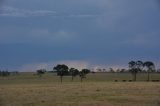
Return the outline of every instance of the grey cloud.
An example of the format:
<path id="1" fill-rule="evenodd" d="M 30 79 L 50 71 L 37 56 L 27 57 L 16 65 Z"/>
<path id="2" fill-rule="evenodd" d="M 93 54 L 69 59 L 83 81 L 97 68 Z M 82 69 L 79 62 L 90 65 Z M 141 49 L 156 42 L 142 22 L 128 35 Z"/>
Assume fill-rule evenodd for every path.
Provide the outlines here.
<path id="1" fill-rule="evenodd" d="M 139 34 L 133 36 L 129 38 L 128 38 L 126 43 L 130 44 L 131 45 L 140 46 L 145 47 L 146 45 L 146 48 L 151 47 L 151 48 L 155 47 L 160 46 L 159 42 L 159 38 L 158 40 L 160 34 L 159 30 L 158 32 L 156 31 L 153 32 L 151 32 Z"/>
<path id="2" fill-rule="evenodd" d="M 98 15 L 94 14 L 96 15 L 92 14 L 81 14 L 73 15 L 75 14 L 71 15 L 68 15 L 68 17 L 73 18 L 95 18 L 99 16 L 101 15 L 96 14 Z"/>
<path id="3" fill-rule="evenodd" d="M 12 7 L 7 6 L 3 6 L 5 7 L 2 7 L 1 11 L 2 11 L 0 14 L 0 16 L 4 16 L 17 17 L 23 17 L 38 16 L 50 16 L 59 18 L 59 17 L 74 18 L 90 18 L 99 16 L 101 14 L 93 14 L 87 13 L 89 14 L 83 13 L 70 13 L 66 11 L 65 13 L 61 12 L 63 13 L 57 13 L 56 11 L 48 10 L 34 10 L 20 9 Z"/>
<path id="4" fill-rule="evenodd" d="M 5 51 L 5 53 L 1 53 L 2 64 L 8 64 L 15 63 L 15 61 L 11 62 L 9 61 L 10 57 L 16 59 L 18 64 L 35 63 L 39 61 L 42 62 L 56 60 L 54 61 L 63 60 L 67 60 L 74 59 L 78 60 L 89 59 L 93 60 L 97 62 L 96 64 L 111 64 L 126 63 L 131 60 L 142 59 L 151 59 L 158 61 L 160 52 L 159 47 L 160 47 L 159 40 L 160 17 L 159 13 L 159 9 L 157 9 L 155 0 L 87 0 L 44 0 L 46 1 L 32 0 L 27 1 L 25 0 L 15 0 L 11 3 L 6 5 L 17 8 L 4 9 L 3 14 L 9 17 L 0 17 L 0 33 L 0 46 L 2 43 L 3 51 L 7 49 L 5 43 L 9 42 L 9 52 Z M 8 55 L 2 55 L 8 53 L 12 53 L 12 48 L 14 48 L 17 55 L 13 56 L 12 54 Z M 30 56 L 26 57 L 29 50 L 31 52 Z M 17 47 L 22 45 L 18 43 L 22 43 L 27 46 Z M 21 50 L 25 51 L 22 54 L 24 56 L 18 57 L 21 55 Z M 24 16 L 28 18 L 18 18 Z M 25 62 L 26 58 L 29 61 Z M 40 48 L 37 51 L 38 46 Z"/>
<path id="5" fill-rule="evenodd" d="M 0 0 L 0 12 L 1 14 L 3 3 L 4 5 L 4 0 Z"/>
<path id="6" fill-rule="evenodd" d="M 6 6 L 2 7 L 2 13 L 0 15 L 2 16 L 6 16 L 21 17 L 36 16 L 48 16 L 53 15 L 57 12 L 53 11 L 47 10 L 30 10 L 20 9 L 12 7 L 11 7 Z"/>
<path id="7" fill-rule="evenodd" d="M 48 45 L 52 45 L 53 43 L 58 45 L 59 44 L 63 45 L 64 44 L 73 40 L 76 39 L 77 35 L 75 32 L 64 30 L 51 31 L 51 30 L 39 28 L 23 29 L 22 29 L 18 27 L 12 27 L 2 28 L 1 26 L 0 32 L 1 30 L 0 40 L 0 44 L 7 44 L 24 43 L 29 44 L 29 43 L 33 44 L 37 44 L 44 45 L 42 44 Z M 17 30 L 18 29 L 20 30 Z"/>
<path id="8" fill-rule="evenodd" d="M 31 42 L 35 43 L 35 40 L 38 44 L 38 42 L 43 43 L 43 42 L 46 43 L 54 43 L 52 42 L 56 43 L 60 42 L 62 44 L 68 42 L 72 40 L 76 37 L 76 34 L 74 32 L 64 31 L 66 30 L 61 30 L 54 32 L 50 31 L 46 29 L 33 29 L 28 35 L 33 41 Z"/>
<path id="9" fill-rule="evenodd" d="M 5 0 L 0 0 L 0 6 L 3 5 L 3 4 Z"/>

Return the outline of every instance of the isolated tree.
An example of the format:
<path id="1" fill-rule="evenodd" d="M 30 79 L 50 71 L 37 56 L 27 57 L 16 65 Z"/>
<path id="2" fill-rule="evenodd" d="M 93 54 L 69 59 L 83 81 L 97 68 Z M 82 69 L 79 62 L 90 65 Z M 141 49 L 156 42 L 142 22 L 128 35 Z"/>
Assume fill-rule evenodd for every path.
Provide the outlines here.
<path id="1" fill-rule="evenodd" d="M 122 73 L 126 72 L 126 69 L 120 69 L 120 73 Z"/>
<path id="2" fill-rule="evenodd" d="M 115 71 L 119 73 L 119 72 L 122 70 L 118 68 L 118 69 Z"/>
<path id="3" fill-rule="evenodd" d="M 154 72 L 155 71 L 155 67 L 154 63 L 150 61 L 146 61 L 146 63 L 145 61 L 143 65 L 145 65 L 143 66 L 147 68 L 147 74 L 148 72 L 147 76 L 148 74 L 147 78 L 147 81 L 150 81 L 150 72 Z"/>
<path id="4" fill-rule="evenodd" d="M 103 72 L 103 69 L 98 68 L 97 70 L 96 68 L 97 72 Z"/>
<path id="5" fill-rule="evenodd" d="M 136 69 L 136 62 L 135 61 L 131 61 L 127 64 L 129 64 L 129 70 L 132 74 L 133 76 L 133 80 L 136 81 L 136 75 L 138 71 Z"/>
<path id="6" fill-rule="evenodd" d="M 74 68 L 70 68 L 69 71 L 70 72 L 72 77 L 72 82 L 73 80 L 73 78 L 77 76 L 79 74 L 79 70 Z"/>
<path id="7" fill-rule="evenodd" d="M 114 73 L 115 72 L 113 68 L 109 68 L 109 72 Z"/>
<path id="8" fill-rule="evenodd" d="M 40 78 L 44 73 L 45 75 L 46 70 L 44 69 L 41 69 L 37 70 L 37 74 Z"/>
<path id="9" fill-rule="evenodd" d="M 129 64 L 129 70 L 132 74 L 133 76 L 133 80 L 136 81 L 137 75 L 138 72 L 142 71 L 143 67 L 143 62 L 141 61 L 131 61 L 127 64 Z"/>
<path id="10" fill-rule="evenodd" d="M 85 79 L 85 75 L 84 72 L 80 71 L 79 74 L 79 75 L 82 83 L 83 79 L 84 77 Z"/>
<path id="11" fill-rule="evenodd" d="M 82 69 L 82 71 L 85 75 L 91 72 L 89 69 Z"/>
<path id="12" fill-rule="evenodd" d="M 81 83 L 85 77 L 86 79 L 86 75 L 91 72 L 89 69 L 81 69 L 83 70 L 79 72 L 79 75 L 81 79 Z"/>
<path id="13" fill-rule="evenodd" d="M 62 80 L 64 75 L 68 75 L 69 71 L 68 73 L 68 69 L 69 69 L 67 65 L 62 64 L 58 64 L 57 66 L 52 69 L 57 71 L 57 75 L 60 76 L 61 82 L 62 84 Z"/>

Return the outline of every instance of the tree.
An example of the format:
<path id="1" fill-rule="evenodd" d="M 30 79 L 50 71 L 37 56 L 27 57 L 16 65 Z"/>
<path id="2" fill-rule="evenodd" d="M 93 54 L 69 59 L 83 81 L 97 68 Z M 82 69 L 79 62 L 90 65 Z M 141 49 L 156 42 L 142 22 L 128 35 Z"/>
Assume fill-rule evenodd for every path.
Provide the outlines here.
<path id="1" fill-rule="evenodd" d="M 69 71 L 70 72 L 72 77 L 72 82 L 73 80 L 73 78 L 77 76 L 79 74 L 79 70 L 74 68 L 70 68 Z"/>
<path id="2" fill-rule="evenodd" d="M 82 71 L 85 75 L 91 72 L 89 69 L 82 69 Z"/>
<path id="3" fill-rule="evenodd" d="M 120 69 L 120 73 L 122 73 L 126 72 L 126 69 Z"/>
<path id="4" fill-rule="evenodd" d="M 0 76 L 5 77 L 9 76 L 10 74 L 10 72 L 6 71 L 0 71 Z"/>
<path id="5" fill-rule="evenodd" d="M 142 71 L 144 67 L 143 63 L 144 64 L 142 61 L 137 61 L 136 64 L 138 71 Z"/>
<path id="6" fill-rule="evenodd" d="M 133 80 L 136 81 L 136 76 L 137 72 L 136 67 L 136 62 L 135 61 L 131 61 L 127 64 L 129 64 L 129 70 L 132 74 L 133 76 Z"/>
<path id="7" fill-rule="evenodd" d="M 40 78 L 44 73 L 45 75 L 46 70 L 44 69 L 41 69 L 37 70 L 37 74 Z"/>
<path id="8" fill-rule="evenodd" d="M 69 69 L 67 65 L 62 64 L 58 64 L 57 66 L 52 69 L 57 71 L 57 75 L 60 76 L 61 82 L 62 84 L 62 80 L 64 75 L 68 75 L 69 74 L 68 69 Z"/>
<path id="9" fill-rule="evenodd" d="M 83 79 L 84 77 L 85 79 L 85 74 L 81 71 L 80 70 L 79 75 L 82 83 Z"/>
<path id="10" fill-rule="evenodd" d="M 115 72 L 113 68 L 109 68 L 109 72 L 114 73 Z"/>
<path id="11" fill-rule="evenodd" d="M 150 72 L 154 72 L 155 71 L 155 67 L 154 63 L 150 61 L 146 61 L 146 63 L 145 61 L 143 65 L 145 65 L 143 66 L 147 68 L 147 74 L 148 72 L 147 76 L 148 74 L 147 78 L 147 81 L 150 81 Z"/>
<path id="12" fill-rule="evenodd" d="M 140 70 L 141 72 L 143 68 L 143 62 L 141 61 L 131 61 L 127 64 L 129 64 L 129 70 L 132 74 L 133 76 L 133 80 L 136 81 L 137 74 Z"/>
<path id="13" fill-rule="evenodd" d="M 81 83 L 83 80 L 83 78 L 86 78 L 86 74 L 90 73 L 91 71 L 88 69 L 82 69 L 82 71 L 80 71 L 79 75 L 81 79 Z"/>

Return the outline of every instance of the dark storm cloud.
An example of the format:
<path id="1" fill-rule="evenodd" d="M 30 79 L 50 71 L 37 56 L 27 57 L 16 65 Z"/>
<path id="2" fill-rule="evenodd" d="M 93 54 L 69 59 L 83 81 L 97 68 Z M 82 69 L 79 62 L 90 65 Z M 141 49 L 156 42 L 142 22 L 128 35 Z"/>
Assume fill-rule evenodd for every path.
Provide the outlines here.
<path id="1" fill-rule="evenodd" d="M 157 3 L 160 3 L 160 0 L 156 0 Z"/>
<path id="2" fill-rule="evenodd" d="M 2 5 L 4 1 L 5 0 L 0 0 L 0 5 Z"/>
<path id="3" fill-rule="evenodd" d="M 4 2 L 4 1 L 5 0 L 0 0 L 0 12 L 3 11 L 1 10 Z"/>
<path id="4" fill-rule="evenodd" d="M 34 63 L 49 62 L 53 63 L 57 61 L 69 60 L 66 62 L 70 62 L 73 60 L 80 61 L 84 60 L 83 63 L 97 64 L 114 65 L 118 64 L 121 65 L 125 64 L 126 66 L 128 61 L 137 59 L 144 60 L 153 60 L 158 62 L 159 58 L 160 50 L 158 49 L 160 46 L 159 40 L 160 38 L 159 33 L 160 23 L 159 18 L 160 20 L 159 10 L 157 6 L 157 2 L 150 0 L 136 0 L 132 1 L 126 0 L 81 0 L 82 1 L 76 0 L 47 0 L 39 2 L 39 0 L 30 1 L 22 0 L 15 0 L 11 1 L 7 1 L 7 5 L 3 5 L 4 12 L 0 17 L 0 47 L 4 49 L 0 53 L 0 57 L 3 62 L 0 62 L 1 65 L 6 66 L 16 66 Z M 18 60 L 15 63 L 14 60 Z"/>

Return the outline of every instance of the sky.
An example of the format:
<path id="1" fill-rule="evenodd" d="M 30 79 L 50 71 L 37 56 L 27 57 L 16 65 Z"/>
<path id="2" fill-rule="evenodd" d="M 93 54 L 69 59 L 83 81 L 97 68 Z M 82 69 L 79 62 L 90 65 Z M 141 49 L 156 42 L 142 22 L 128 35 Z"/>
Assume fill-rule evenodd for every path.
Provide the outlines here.
<path id="1" fill-rule="evenodd" d="M 128 62 L 132 60 L 153 61 L 159 69 L 160 67 L 160 0 L 0 0 L 0 69 L 16 70 L 21 71 L 34 71 L 38 69 L 44 68 L 51 71 L 56 64 L 65 64 L 79 69 L 86 68 L 95 68 L 99 67 L 104 68 L 128 68 Z"/>

